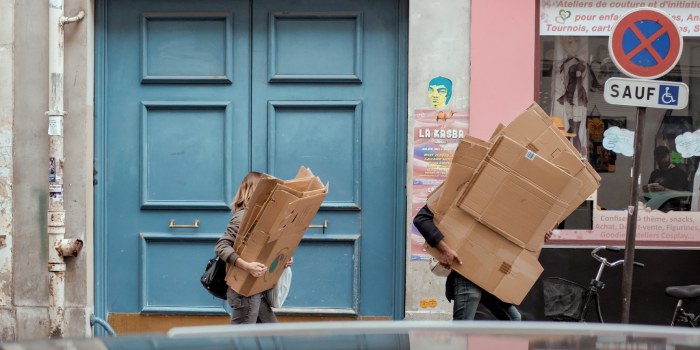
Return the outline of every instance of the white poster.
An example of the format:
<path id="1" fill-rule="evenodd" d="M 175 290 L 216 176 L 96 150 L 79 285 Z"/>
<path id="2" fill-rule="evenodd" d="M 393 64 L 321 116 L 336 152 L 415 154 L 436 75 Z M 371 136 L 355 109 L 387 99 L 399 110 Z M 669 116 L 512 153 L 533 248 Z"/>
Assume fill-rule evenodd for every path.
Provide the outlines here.
<path id="1" fill-rule="evenodd" d="M 700 37 L 700 0 L 691 1 L 685 0 L 640 1 L 628 0 L 566 1 L 540 0 L 540 35 L 547 36 L 609 36 L 614 25 L 625 13 L 639 7 L 653 7 L 668 13 L 673 19 L 678 27 L 681 35 L 691 37 Z"/>

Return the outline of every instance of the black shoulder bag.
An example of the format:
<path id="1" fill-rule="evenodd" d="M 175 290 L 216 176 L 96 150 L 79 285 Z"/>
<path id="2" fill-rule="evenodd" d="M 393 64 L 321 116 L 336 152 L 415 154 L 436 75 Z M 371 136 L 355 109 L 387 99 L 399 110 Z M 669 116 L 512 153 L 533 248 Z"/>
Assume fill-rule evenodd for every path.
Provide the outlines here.
<path id="1" fill-rule="evenodd" d="M 228 286 L 225 280 L 226 272 L 226 263 L 216 255 L 214 258 L 210 259 L 206 266 L 205 270 L 200 279 L 201 282 L 204 287 L 209 293 L 218 298 L 225 300 Z"/>

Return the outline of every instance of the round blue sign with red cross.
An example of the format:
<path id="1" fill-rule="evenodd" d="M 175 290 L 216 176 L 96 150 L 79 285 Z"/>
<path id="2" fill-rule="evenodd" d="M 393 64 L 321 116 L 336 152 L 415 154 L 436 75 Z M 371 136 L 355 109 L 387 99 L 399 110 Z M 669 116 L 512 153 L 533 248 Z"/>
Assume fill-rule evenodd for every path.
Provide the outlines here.
<path id="1" fill-rule="evenodd" d="M 678 28 L 674 21 L 666 13 L 654 8 L 640 8 L 629 12 L 622 16 L 613 28 L 609 40 L 609 51 L 614 64 L 625 74 L 633 78 L 655 79 L 668 73 L 678 62 L 684 44 Z"/>

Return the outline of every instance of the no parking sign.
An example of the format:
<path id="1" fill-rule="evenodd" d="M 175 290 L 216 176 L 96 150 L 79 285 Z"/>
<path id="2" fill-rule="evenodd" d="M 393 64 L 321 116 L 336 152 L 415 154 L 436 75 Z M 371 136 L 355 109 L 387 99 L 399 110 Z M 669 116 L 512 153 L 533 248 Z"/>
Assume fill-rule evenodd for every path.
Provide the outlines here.
<path id="1" fill-rule="evenodd" d="M 654 79 L 662 76 L 669 72 L 677 63 L 680 58 L 683 46 L 683 41 L 678 28 L 674 21 L 665 13 L 655 8 L 639 8 L 624 15 L 613 27 L 609 41 L 609 52 L 614 63 L 623 73 L 631 77 L 638 78 Z"/>

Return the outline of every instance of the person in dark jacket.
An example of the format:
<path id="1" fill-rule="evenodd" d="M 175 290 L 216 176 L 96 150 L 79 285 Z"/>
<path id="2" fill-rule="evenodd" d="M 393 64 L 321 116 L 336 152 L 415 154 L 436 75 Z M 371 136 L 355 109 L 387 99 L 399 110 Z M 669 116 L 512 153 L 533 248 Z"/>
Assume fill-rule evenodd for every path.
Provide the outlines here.
<path id="1" fill-rule="evenodd" d="M 654 194 L 662 194 L 667 191 L 679 191 L 681 192 L 688 191 L 690 187 L 690 182 L 686 172 L 672 162 L 671 151 L 667 146 L 661 145 L 654 148 L 654 157 L 657 168 L 653 170 L 649 177 L 648 184 L 642 187 L 643 191 L 646 192 L 645 197 L 649 198 L 653 198 Z M 689 210 L 689 206 L 683 202 L 679 196 L 670 197 L 670 198 L 656 208 L 663 212 Z"/>
<path id="2" fill-rule="evenodd" d="M 671 153 L 668 147 L 662 145 L 656 147 L 654 151 L 654 157 L 657 167 L 650 175 L 648 183 L 644 188 L 645 191 L 652 192 L 657 192 L 670 190 L 681 191 L 688 191 L 689 187 L 688 177 L 685 171 L 679 167 L 675 166 L 671 159 Z"/>
<path id="3" fill-rule="evenodd" d="M 504 302 L 458 273 L 452 269 L 446 280 L 446 296 L 448 300 L 453 301 L 453 320 L 474 320 L 480 302 L 485 307 L 499 320 L 506 320 L 521 321 L 521 314 L 514 305 Z M 454 264 L 463 264 L 456 252 L 445 241 L 443 235 L 434 223 L 434 214 L 425 204 L 414 218 L 413 223 L 429 245 L 437 249 L 440 253 L 438 260 L 441 265 L 448 268 Z M 549 231 L 545 237 L 545 242 L 552 235 Z"/>

